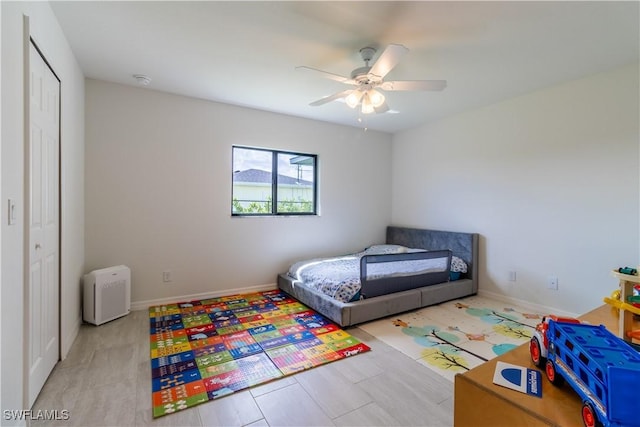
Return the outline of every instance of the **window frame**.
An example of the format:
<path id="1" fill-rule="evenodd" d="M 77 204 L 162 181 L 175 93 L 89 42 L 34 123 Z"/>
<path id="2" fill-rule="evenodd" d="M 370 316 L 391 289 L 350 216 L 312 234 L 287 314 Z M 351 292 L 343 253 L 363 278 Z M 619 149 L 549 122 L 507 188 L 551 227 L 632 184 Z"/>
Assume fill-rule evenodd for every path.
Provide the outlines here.
<path id="1" fill-rule="evenodd" d="M 253 217 L 276 216 L 318 216 L 318 155 L 288 150 L 273 149 L 260 147 L 255 147 L 239 145 L 232 145 L 232 152 L 231 207 L 231 213 L 232 217 Z M 234 195 L 235 153 L 236 149 L 250 150 L 266 152 L 271 154 L 271 212 L 234 212 Z M 312 202 L 313 208 L 311 212 L 278 212 L 278 155 L 302 156 L 308 157 L 313 159 Z"/>

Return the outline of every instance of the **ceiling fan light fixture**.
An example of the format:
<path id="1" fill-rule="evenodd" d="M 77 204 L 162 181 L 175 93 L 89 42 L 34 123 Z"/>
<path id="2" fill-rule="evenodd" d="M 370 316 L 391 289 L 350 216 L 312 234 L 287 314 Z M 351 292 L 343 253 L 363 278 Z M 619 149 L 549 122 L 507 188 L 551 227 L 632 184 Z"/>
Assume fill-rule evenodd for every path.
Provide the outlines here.
<path id="1" fill-rule="evenodd" d="M 385 98 L 383 94 L 373 89 L 369 89 L 361 95 L 361 112 L 364 114 L 370 114 L 376 112 L 385 112 L 388 108 L 383 108 L 381 107 L 386 106 L 385 102 Z"/>
<path id="2" fill-rule="evenodd" d="M 367 93 L 369 101 L 375 108 L 379 107 L 385 102 L 385 98 L 384 95 L 377 91 L 373 89 L 370 89 Z"/>
<path id="3" fill-rule="evenodd" d="M 362 105 L 361 112 L 364 114 L 370 114 L 374 112 L 375 111 L 374 106 L 368 103 L 363 103 Z"/>
<path id="4" fill-rule="evenodd" d="M 363 94 L 362 92 L 357 90 L 353 90 L 345 99 L 346 104 L 351 108 L 353 108 L 357 107 L 360 102 L 361 99 Z"/>
<path id="5" fill-rule="evenodd" d="M 362 114 L 370 114 L 374 112 L 375 110 L 374 105 L 372 104 L 370 99 L 368 93 L 364 93 L 362 97 L 361 110 Z"/>

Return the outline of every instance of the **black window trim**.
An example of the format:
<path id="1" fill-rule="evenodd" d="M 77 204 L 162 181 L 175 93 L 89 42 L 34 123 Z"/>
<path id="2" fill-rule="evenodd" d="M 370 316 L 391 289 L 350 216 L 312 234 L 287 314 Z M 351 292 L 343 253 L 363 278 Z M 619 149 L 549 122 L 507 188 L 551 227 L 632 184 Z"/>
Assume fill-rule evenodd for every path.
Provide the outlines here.
<path id="1" fill-rule="evenodd" d="M 318 179 L 318 155 L 288 150 L 283 150 L 249 146 L 237 145 L 232 145 L 232 175 L 231 184 L 232 188 L 231 209 L 231 213 L 232 217 L 253 217 L 278 216 L 282 217 L 289 216 L 318 216 Z M 237 213 L 233 211 L 233 191 L 234 157 L 234 152 L 235 148 L 268 152 L 272 154 L 271 188 L 272 204 L 270 213 Z M 277 212 L 278 199 L 277 194 L 278 187 L 277 183 L 278 171 L 277 163 L 279 154 L 302 156 L 313 158 L 314 167 L 313 168 L 313 212 Z"/>

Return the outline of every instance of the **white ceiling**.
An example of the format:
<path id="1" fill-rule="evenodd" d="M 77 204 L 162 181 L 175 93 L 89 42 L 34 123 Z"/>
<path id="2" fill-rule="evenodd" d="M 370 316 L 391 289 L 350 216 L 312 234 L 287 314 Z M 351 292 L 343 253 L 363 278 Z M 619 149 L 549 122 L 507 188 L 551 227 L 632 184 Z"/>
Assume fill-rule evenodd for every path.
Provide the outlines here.
<path id="1" fill-rule="evenodd" d="M 234 2 L 211 1 L 183 2 L 52 1 L 51 5 L 86 77 L 131 85 L 137 84 L 132 74 L 145 74 L 151 78 L 150 89 L 319 120 L 394 133 L 455 113 L 485 105 L 549 86 L 639 61 L 639 2 L 534 2 L 430 1 L 416 2 L 284 1 Z M 341 101 L 317 107 L 308 106 L 310 102 L 350 87 L 338 82 L 295 70 L 296 66 L 303 65 L 346 76 L 355 68 L 363 66 L 358 50 L 367 45 L 382 49 L 390 43 L 404 44 L 410 50 L 386 80 L 446 79 L 449 85 L 443 92 L 386 92 L 388 103 L 397 112 L 364 116 L 364 124 L 357 123 L 358 114 Z"/>

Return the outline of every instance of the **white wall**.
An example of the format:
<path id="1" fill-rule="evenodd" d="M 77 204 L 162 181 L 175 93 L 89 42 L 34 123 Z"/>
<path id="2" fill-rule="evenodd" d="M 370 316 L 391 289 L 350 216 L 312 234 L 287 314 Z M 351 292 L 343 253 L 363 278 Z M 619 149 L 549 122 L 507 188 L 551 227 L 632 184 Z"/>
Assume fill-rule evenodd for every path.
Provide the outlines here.
<path id="1" fill-rule="evenodd" d="M 23 348 L 25 335 L 23 324 L 24 303 L 23 246 L 25 221 L 23 217 L 25 200 L 24 175 L 24 118 L 23 15 L 28 16 L 31 35 L 61 80 L 61 293 L 61 338 L 62 356 L 66 355 L 77 333 L 81 321 L 80 310 L 80 280 L 84 267 L 84 163 L 84 77 L 47 2 L 0 2 L 2 10 L 2 44 L 1 55 L 2 71 L 1 118 L 2 122 L 1 169 L 1 234 L 2 246 L 1 333 L 2 409 L 25 409 L 23 402 L 23 361 L 27 358 Z M 17 225 L 7 226 L 7 202 L 9 198 L 15 199 L 18 208 Z M 13 421 L 2 418 L 2 423 L 12 424 Z"/>
<path id="2" fill-rule="evenodd" d="M 498 294 L 573 313 L 582 313 L 599 305 L 619 285 L 609 272 L 615 267 L 639 264 L 639 253 L 639 95 L 638 64 L 553 87 L 441 120 L 394 136 L 393 144 L 392 220 L 394 224 L 481 233 L 480 290 Z M 547 276 L 559 277 L 559 291 L 547 290 Z M 508 271 L 517 271 L 516 283 L 508 281 Z"/>
<path id="3" fill-rule="evenodd" d="M 275 283 L 277 273 L 285 271 L 290 263 L 301 258 L 358 250 L 367 245 L 382 242 L 390 217 L 391 137 L 385 134 L 183 97 L 146 89 L 92 80 L 86 80 L 86 252 L 87 270 L 126 263 L 132 270 L 132 302 L 136 307 L 162 300 L 175 301 L 176 297 L 232 292 Z M 240 218 L 231 216 L 232 165 L 231 150 L 233 144 L 297 151 L 318 155 L 320 216 Z M 163 270 L 172 270 L 173 283 L 162 283 Z"/>
<path id="4" fill-rule="evenodd" d="M 1 246 L 2 238 L 2 227 L 0 227 L 0 307 L 2 307 L 2 294 L 1 289 L 3 288 L 2 283 L 2 244 Z M 3 194 L 1 190 L 2 176 L 2 151 L 0 148 L 0 206 L 2 206 Z M 2 384 L 2 341 L 0 338 L 0 384 Z M 0 103 L 0 142 L 2 139 L 2 117 L 1 110 L 2 112 L 1 102 Z M 2 70 L 0 66 L 0 101 L 2 98 Z M 2 403 L 2 387 L 0 387 L 0 409 L 3 409 L 4 407 Z M 2 331 L 2 317 L 0 314 L 0 335 Z M 0 24 L 2 21 L 2 8 L 0 5 Z M 0 31 L 0 46 L 2 46 L 2 31 Z M 1 56 L 0 58 L 0 64 L 1 62 Z"/>

